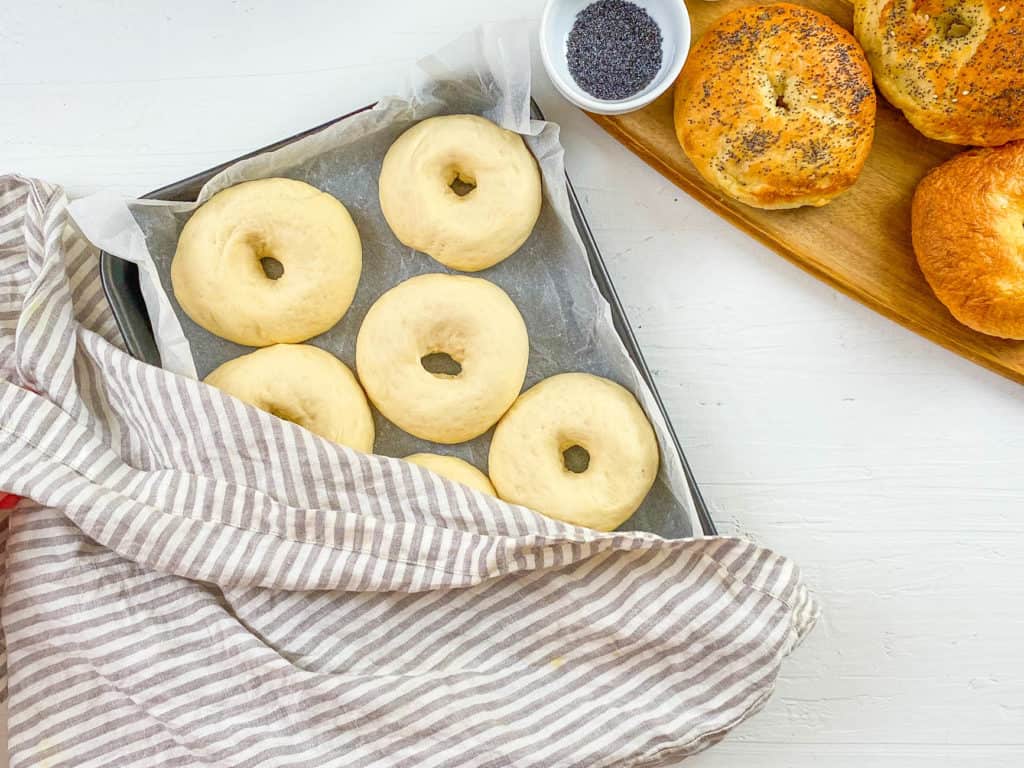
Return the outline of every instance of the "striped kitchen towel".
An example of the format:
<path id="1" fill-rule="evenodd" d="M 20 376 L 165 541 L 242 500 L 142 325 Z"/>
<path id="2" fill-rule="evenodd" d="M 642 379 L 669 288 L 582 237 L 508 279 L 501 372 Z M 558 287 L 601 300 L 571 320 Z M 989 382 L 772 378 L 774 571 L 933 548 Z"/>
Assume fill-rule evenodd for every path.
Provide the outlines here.
<path id="1" fill-rule="evenodd" d="M 668 763 L 707 747 L 765 703 L 783 659 L 811 628 L 817 610 L 789 560 L 736 538 L 669 540 L 642 533 L 598 533 L 565 525 L 456 485 L 400 460 L 357 454 L 191 380 L 137 362 L 124 352 L 99 284 L 96 252 L 69 228 L 62 191 L 35 180 L 0 176 L 0 488 L 25 498 L 13 510 L 0 512 L 0 558 L 11 766 L 318 766 L 537 766 L 643 766 Z"/>

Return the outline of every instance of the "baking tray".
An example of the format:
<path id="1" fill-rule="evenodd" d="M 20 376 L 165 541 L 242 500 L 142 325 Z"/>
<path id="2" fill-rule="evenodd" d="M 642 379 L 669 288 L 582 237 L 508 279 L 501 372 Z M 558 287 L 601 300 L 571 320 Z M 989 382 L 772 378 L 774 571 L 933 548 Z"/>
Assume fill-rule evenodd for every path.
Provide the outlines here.
<path id="1" fill-rule="evenodd" d="M 707 535 L 715 535 L 717 531 L 649 370 L 613 285 L 611 278 L 569 178 L 565 176 L 572 215 L 587 253 L 592 271 L 600 292 L 610 306 L 613 324 L 627 351 L 650 390 L 666 424 L 671 441 L 679 456 L 702 530 Z M 100 271 L 103 290 L 112 308 L 115 320 L 130 353 L 139 360 L 157 366 L 162 364 L 140 288 L 138 266 L 101 250 L 100 255 Z M 243 159 L 278 149 L 373 107 L 368 105 L 327 122 L 148 193 L 142 199 L 195 202 L 202 187 L 210 178 Z M 543 114 L 535 102 L 530 102 L 533 119 L 544 120 Z"/>

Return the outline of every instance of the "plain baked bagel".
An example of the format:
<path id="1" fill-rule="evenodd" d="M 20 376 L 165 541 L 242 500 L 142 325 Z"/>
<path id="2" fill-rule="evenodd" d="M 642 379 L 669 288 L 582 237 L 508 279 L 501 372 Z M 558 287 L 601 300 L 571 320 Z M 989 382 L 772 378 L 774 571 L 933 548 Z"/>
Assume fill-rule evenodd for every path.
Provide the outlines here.
<path id="1" fill-rule="evenodd" d="M 502 289 L 484 279 L 440 274 L 415 276 L 384 293 L 368 310 L 356 339 L 356 368 L 368 396 L 384 416 L 411 435 L 447 445 L 475 438 L 491 427 L 517 398 L 525 377 L 529 353 L 526 325 L 516 306 Z M 433 364 L 438 356 L 446 356 L 447 370 Z"/>
<path id="2" fill-rule="evenodd" d="M 546 378 L 521 395 L 495 429 L 489 453 L 489 476 L 501 499 L 534 509 L 548 516 L 573 524 L 600 530 L 614 530 L 636 511 L 653 485 L 659 466 L 659 450 L 655 434 L 641 406 L 630 392 L 610 380 L 584 373 L 567 373 Z"/>
<path id="3" fill-rule="evenodd" d="M 997 148 L 972 150 L 957 156 L 930 172 L 919 184 L 914 195 L 912 209 L 912 233 L 914 250 L 921 269 L 936 295 L 959 321 L 980 332 L 1009 339 L 1024 339 L 1024 141 Z"/>
<path id="4" fill-rule="evenodd" d="M 348 367 L 330 353 L 310 345 L 279 344 L 260 349 L 224 363 L 209 374 L 204 381 L 256 407 L 301 426 L 331 441 L 368 453 L 372 451 L 375 437 L 373 418 L 364 393 Z"/>
<path id="5" fill-rule="evenodd" d="M 385 218 L 397 238 L 405 245 L 427 254 L 449 268 L 472 272 L 488 268 L 510 256 L 525 242 L 535 226 L 541 209 L 542 187 L 538 165 L 520 136 L 476 115 L 456 115 L 427 118 L 402 134 L 385 154 L 379 181 L 380 204 Z"/>
<path id="6" fill-rule="evenodd" d="M 674 123 L 680 145 L 703 178 L 730 196 L 753 207 L 773 209 L 824 205 L 856 182 L 873 142 L 876 102 L 869 66 L 854 37 L 828 17 L 806 8 L 782 3 L 741 8 L 724 15 L 702 36 L 689 55 L 675 86 Z"/>
<path id="7" fill-rule="evenodd" d="M 902 111 L 912 125 L 927 137 L 955 144 L 995 146 L 1024 137 L 1024 3 L 1019 0 L 856 0 L 854 4 L 854 29 L 872 67 L 878 87 L 889 102 Z"/>
<path id="8" fill-rule="evenodd" d="M 338 322 L 351 304 L 361 275 L 362 255 L 359 235 L 346 208 L 334 197 L 298 180 L 271 178 L 242 183 L 218 192 L 196 210 L 181 231 L 171 268 L 173 293 L 185 313 L 200 326 L 220 337 L 248 346 L 303 341 L 326 331 Z M 280 271 L 276 277 L 269 276 L 275 267 Z"/>
<path id="9" fill-rule="evenodd" d="M 405 457 L 405 460 L 429 470 L 441 476 L 492 496 L 497 496 L 496 492 L 486 475 L 471 464 L 458 457 L 429 453 L 417 453 Z"/>

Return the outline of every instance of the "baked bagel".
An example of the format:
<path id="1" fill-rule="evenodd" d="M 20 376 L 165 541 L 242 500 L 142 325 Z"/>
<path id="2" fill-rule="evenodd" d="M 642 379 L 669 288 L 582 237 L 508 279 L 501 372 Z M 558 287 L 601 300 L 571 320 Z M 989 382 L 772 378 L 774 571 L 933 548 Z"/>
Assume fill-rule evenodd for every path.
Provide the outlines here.
<path id="1" fill-rule="evenodd" d="M 927 137 L 955 144 L 995 146 L 1024 137 L 1024 3 L 1019 0 L 855 0 L 854 30 L 869 59 L 879 89 L 889 102 L 902 111 L 913 126 Z"/>
<path id="2" fill-rule="evenodd" d="M 912 233 L 914 249 L 921 269 L 936 295 L 959 321 L 978 331 L 1003 338 L 1024 339 L 1024 142 L 1016 142 L 996 149 L 976 149 L 959 155 L 930 172 L 916 188 L 912 208 Z"/>
<path id="3" fill-rule="evenodd" d="M 724 16 L 704 34 L 691 52 L 676 84 L 674 120 L 678 140 L 700 174 L 710 183 L 737 200 L 758 208 L 788 208 L 824 205 L 855 182 L 870 151 L 873 138 L 876 102 L 868 63 L 853 37 L 828 17 L 805 8 L 783 3 L 738 9 Z"/>

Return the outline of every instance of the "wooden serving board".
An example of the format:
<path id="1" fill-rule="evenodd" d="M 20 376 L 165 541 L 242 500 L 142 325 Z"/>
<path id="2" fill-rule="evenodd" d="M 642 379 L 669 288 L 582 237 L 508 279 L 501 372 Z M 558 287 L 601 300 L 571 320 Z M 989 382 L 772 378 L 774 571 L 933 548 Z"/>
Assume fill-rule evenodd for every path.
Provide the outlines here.
<path id="1" fill-rule="evenodd" d="M 926 172 L 963 149 L 924 138 L 880 96 L 873 150 L 856 185 L 825 207 L 778 211 L 759 210 L 732 200 L 708 185 L 694 169 L 678 144 L 673 127 L 673 95 L 671 90 L 644 110 L 621 116 L 589 115 L 605 130 L 693 197 L 803 269 L 900 324 L 991 370 L 1024 384 L 1024 342 L 1004 340 L 980 334 L 958 323 L 934 296 L 917 266 L 910 240 L 910 208 L 914 188 Z M 717 18 L 736 8 L 759 3 L 754 0 L 687 0 L 695 42 Z M 806 0 L 800 3 L 830 16 L 848 29 L 852 29 L 852 3 L 841 0 Z"/>

